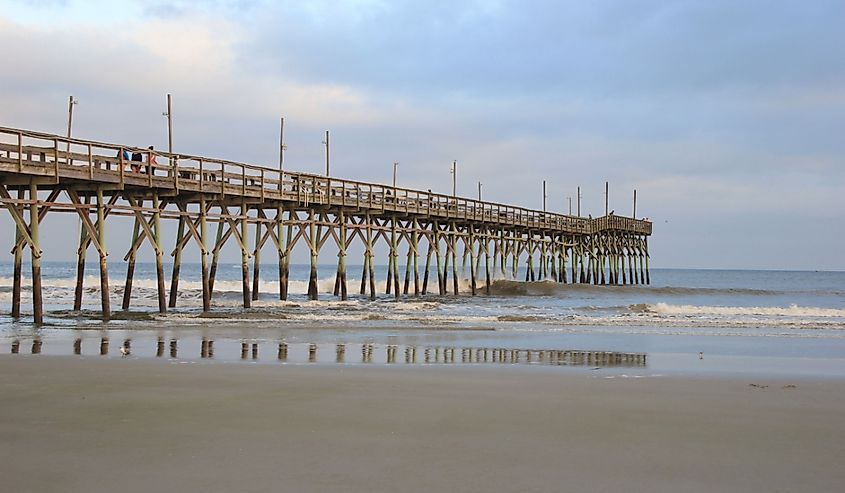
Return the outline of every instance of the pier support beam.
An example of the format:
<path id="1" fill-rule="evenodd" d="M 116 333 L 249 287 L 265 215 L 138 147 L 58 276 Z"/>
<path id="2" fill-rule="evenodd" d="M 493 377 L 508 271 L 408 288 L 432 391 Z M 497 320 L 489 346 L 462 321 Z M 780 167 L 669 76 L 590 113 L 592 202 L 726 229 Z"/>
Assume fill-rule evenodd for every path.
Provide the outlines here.
<path id="1" fill-rule="evenodd" d="M 154 223 L 152 232 L 153 236 L 151 239 L 155 245 L 157 286 L 159 312 L 163 314 L 167 312 L 165 288 L 165 280 L 163 262 L 163 258 L 161 220 L 161 214 L 162 204 L 160 203 L 158 193 L 154 191 L 153 196 L 153 219 Z"/>
<path id="2" fill-rule="evenodd" d="M 259 299 L 260 283 L 260 256 L 263 245 L 262 238 L 262 223 L 260 220 L 255 223 L 255 248 L 253 252 L 253 267 L 252 286 L 251 299 L 256 302 Z"/>
<path id="3" fill-rule="evenodd" d="M 201 261 L 202 297 L 203 312 L 209 312 L 211 308 L 211 288 L 208 261 L 208 246 L 207 207 L 205 197 L 200 197 L 200 213 Z"/>
<path id="4" fill-rule="evenodd" d="M 276 216 L 276 224 L 277 234 L 279 242 L 277 248 L 278 255 L 279 283 L 279 300 L 286 300 L 286 294 L 284 270 L 285 261 L 287 253 L 286 250 L 286 236 L 284 233 L 284 209 L 278 206 Z"/>
<path id="5" fill-rule="evenodd" d="M 84 227 L 80 224 L 80 236 L 79 247 L 77 253 L 77 258 L 76 279 L 74 297 L 74 304 L 73 311 L 81 311 L 82 300 L 84 288 L 84 283 L 86 256 L 88 243 L 87 238 L 87 234 Z M 84 200 L 86 205 L 90 204 L 90 199 L 87 195 Z"/>
<path id="6" fill-rule="evenodd" d="M 243 298 L 243 308 L 251 308 L 250 280 L 249 273 L 249 253 L 246 247 L 246 243 L 248 235 L 248 208 L 245 201 L 242 201 L 240 211 L 240 236 L 235 238 L 238 239 L 241 249 L 242 290 Z"/>
<path id="7" fill-rule="evenodd" d="M 22 267 L 23 245 L 21 241 L 23 237 L 19 226 L 15 227 L 15 246 L 13 250 L 14 254 L 13 279 L 12 305 L 11 310 L 11 316 L 16 319 L 20 318 L 21 311 L 20 309 L 22 285 Z M 22 201 L 25 197 L 23 189 L 18 189 L 17 198 Z"/>
<path id="8" fill-rule="evenodd" d="M 308 227 L 309 229 L 309 237 L 308 235 L 310 254 L 310 270 L 308 292 L 309 300 L 318 300 L 318 274 L 317 270 L 318 256 L 318 237 L 314 210 L 310 208 L 309 213 Z"/>
<path id="9" fill-rule="evenodd" d="M 130 305 L 134 273 L 136 261 L 136 251 L 133 247 L 129 254 L 127 267 L 127 271 L 124 289 L 122 305 L 122 310 L 128 310 Z M 138 241 L 140 226 L 137 216 L 134 220 L 133 234 L 132 239 L 132 245 L 135 245 Z"/>
<path id="10" fill-rule="evenodd" d="M 109 283 L 107 263 L 107 252 L 105 248 L 105 207 L 102 187 L 97 187 L 97 223 L 99 263 L 100 277 L 101 303 L 102 316 L 104 320 L 109 320 L 111 312 L 110 309 L 110 302 Z"/>
<path id="11" fill-rule="evenodd" d="M 168 307 L 172 308 L 176 307 L 181 266 L 182 250 L 182 241 L 184 236 L 184 232 L 186 217 L 185 215 L 180 215 L 178 222 L 176 244 L 176 248 L 174 252 L 174 260 L 172 270 L 170 293 Z"/>
<path id="12" fill-rule="evenodd" d="M 43 325 L 43 307 L 42 290 L 41 267 L 41 255 L 38 212 L 38 194 L 37 185 L 31 183 L 29 198 L 31 202 L 30 207 L 30 236 L 32 240 L 31 249 L 32 283 L 32 295 L 33 317 L 34 323 L 38 326 Z"/>

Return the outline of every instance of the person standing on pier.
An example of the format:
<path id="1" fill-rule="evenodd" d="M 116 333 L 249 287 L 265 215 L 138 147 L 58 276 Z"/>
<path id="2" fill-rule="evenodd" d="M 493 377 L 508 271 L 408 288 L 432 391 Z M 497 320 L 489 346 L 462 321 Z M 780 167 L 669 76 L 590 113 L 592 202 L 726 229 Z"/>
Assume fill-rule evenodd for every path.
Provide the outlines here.
<path id="1" fill-rule="evenodd" d="M 154 151 L 154 146 L 151 145 L 147 154 L 147 174 L 154 174 L 154 169 L 157 165 L 156 159 L 156 155 Z"/>

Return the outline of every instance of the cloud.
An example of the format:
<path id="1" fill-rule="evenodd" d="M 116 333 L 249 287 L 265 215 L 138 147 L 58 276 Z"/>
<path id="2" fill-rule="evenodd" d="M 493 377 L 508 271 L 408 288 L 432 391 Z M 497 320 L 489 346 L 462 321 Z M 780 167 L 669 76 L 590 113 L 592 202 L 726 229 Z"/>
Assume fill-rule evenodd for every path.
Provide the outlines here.
<path id="1" fill-rule="evenodd" d="M 164 94 L 174 94 L 175 143 L 179 151 L 274 166 L 277 158 L 278 118 L 285 115 L 288 168 L 317 172 L 323 169 L 322 131 L 332 130 L 333 171 L 348 178 L 389 182 L 393 162 L 398 160 L 401 185 L 450 192 L 449 163 L 458 159 L 459 193 L 473 197 L 481 180 L 487 199 L 539 208 L 541 180 L 548 180 L 551 209 L 565 210 L 578 185 L 582 187 L 585 214 L 604 210 L 604 181 L 611 182 L 611 209 L 629 211 L 631 189 L 639 189 L 640 213 L 669 222 L 657 224 L 656 233 L 666 251 L 676 246 L 682 254 L 664 254 L 668 265 L 693 265 L 703 250 L 690 235 L 751 244 L 756 230 L 742 221 L 775 226 L 785 217 L 799 217 L 803 228 L 825 228 L 843 217 L 845 102 L 845 62 L 840 56 L 845 39 L 839 25 L 845 7 L 837 2 L 815 2 L 811 5 L 746 1 L 610 2 L 422 2 L 361 0 L 304 2 L 199 1 L 109 3 L 96 8 L 84 3 L 29 5 L 18 3 L 0 15 L 0 40 L 7 69 L 0 76 L 3 125 L 63 133 L 68 94 L 76 95 L 75 135 L 130 144 L 165 147 Z M 807 248 L 817 249 L 827 268 L 842 268 L 829 236 L 844 240 L 842 227 L 823 239 L 807 235 Z M 791 236 L 787 229 L 765 233 L 771 244 Z M 750 258 L 747 250 L 736 250 L 732 266 Z M 697 228 L 678 227 L 680 221 L 692 221 Z"/>

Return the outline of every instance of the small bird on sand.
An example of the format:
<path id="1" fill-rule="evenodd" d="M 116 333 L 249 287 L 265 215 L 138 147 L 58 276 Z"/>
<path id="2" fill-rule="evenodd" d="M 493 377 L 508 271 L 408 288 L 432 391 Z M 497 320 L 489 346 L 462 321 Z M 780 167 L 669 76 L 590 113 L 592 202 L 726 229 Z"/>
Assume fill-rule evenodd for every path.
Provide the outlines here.
<path id="1" fill-rule="evenodd" d="M 703 358 L 703 352 L 699 352 L 699 359 L 702 360 Z"/>
<path id="2" fill-rule="evenodd" d="M 130 353 L 130 351 L 128 347 L 126 346 L 121 346 L 119 349 L 122 356 L 123 357 L 125 357 L 129 355 Z"/>

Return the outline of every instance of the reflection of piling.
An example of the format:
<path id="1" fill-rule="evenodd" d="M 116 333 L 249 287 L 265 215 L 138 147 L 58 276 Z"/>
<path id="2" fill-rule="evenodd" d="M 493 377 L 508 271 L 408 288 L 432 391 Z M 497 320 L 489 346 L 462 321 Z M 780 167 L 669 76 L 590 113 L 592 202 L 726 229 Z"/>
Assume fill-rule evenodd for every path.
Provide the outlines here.
<path id="1" fill-rule="evenodd" d="M 316 344 L 310 342 L 309 347 L 309 352 L 308 361 L 311 363 L 316 362 L 317 346 Z"/>
<path id="2" fill-rule="evenodd" d="M 288 352 L 288 347 L 287 343 L 281 342 L 280 342 L 278 346 L 278 360 L 283 362 L 287 360 Z"/>
<path id="3" fill-rule="evenodd" d="M 177 358 L 178 348 L 178 343 L 177 339 L 171 339 L 170 342 L 170 357 L 173 358 Z"/>
<path id="4" fill-rule="evenodd" d="M 248 356 L 249 347 L 247 342 L 242 341 L 241 348 L 241 358 L 242 360 L 246 360 Z"/>
<path id="5" fill-rule="evenodd" d="M 430 361 L 430 348 L 425 348 L 424 351 L 424 361 L 425 363 L 429 363 Z"/>
<path id="6" fill-rule="evenodd" d="M 344 362 L 345 354 L 345 344 L 337 344 L 336 347 L 336 363 L 342 363 Z"/>
<path id="7" fill-rule="evenodd" d="M 20 348 L 20 341 L 18 340 L 13 340 L 11 347 L 11 353 L 14 354 L 19 354 Z"/>
<path id="8" fill-rule="evenodd" d="M 80 338 L 76 338 L 73 344 L 73 351 L 74 355 L 81 355 L 81 349 L 82 339 Z"/>
<path id="9" fill-rule="evenodd" d="M 41 340 L 37 338 L 33 340 L 31 349 L 31 353 L 34 354 L 40 354 L 41 352 L 42 342 Z"/>
<path id="10" fill-rule="evenodd" d="M 373 348 L 373 344 L 362 344 L 362 363 L 371 363 L 372 361 Z"/>
<path id="11" fill-rule="evenodd" d="M 158 337 L 157 342 L 156 353 L 156 357 L 162 357 L 164 353 L 164 346 L 165 346 L 163 337 Z"/>
<path id="12" fill-rule="evenodd" d="M 108 354 L 109 348 L 109 340 L 107 337 L 103 337 L 102 339 L 101 337 L 100 351 L 100 355 L 103 356 Z"/>
<path id="13" fill-rule="evenodd" d="M 259 351 L 259 347 L 258 343 L 253 343 L 252 346 L 252 358 L 253 360 L 258 359 Z"/>

